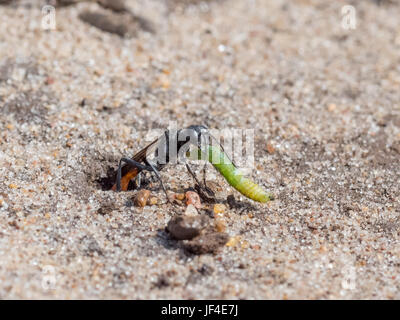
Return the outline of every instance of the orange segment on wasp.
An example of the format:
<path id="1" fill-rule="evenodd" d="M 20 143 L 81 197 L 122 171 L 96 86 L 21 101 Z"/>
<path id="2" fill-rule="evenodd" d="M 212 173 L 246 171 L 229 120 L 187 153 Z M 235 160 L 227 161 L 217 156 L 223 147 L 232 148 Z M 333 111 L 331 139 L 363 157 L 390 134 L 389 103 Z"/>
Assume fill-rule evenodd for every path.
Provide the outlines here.
<path id="1" fill-rule="evenodd" d="M 138 175 L 139 171 L 137 168 L 131 168 L 121 179 L 121 189 L 122 191 L 126 191 L 128 190 L 128 186 L 131 180 L 135 178 Z M 112 188 L 113 191 L 116 191 L 117 188 L 116 183 L 115 183 Z"/>

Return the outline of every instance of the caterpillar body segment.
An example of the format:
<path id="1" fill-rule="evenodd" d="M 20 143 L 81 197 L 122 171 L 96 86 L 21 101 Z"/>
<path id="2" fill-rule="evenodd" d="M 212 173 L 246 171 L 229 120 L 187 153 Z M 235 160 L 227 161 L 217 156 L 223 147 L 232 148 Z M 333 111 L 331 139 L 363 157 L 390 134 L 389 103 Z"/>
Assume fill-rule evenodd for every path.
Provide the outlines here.
<path id="1" fill-rule="evenodd" d="M 208 146 L 206 152 L 208 151 L 208 157 L 207 159 L 215 168 L 226 180 L 230 185 L 242 194 L 248 198 L 256 201 L 264 203 L 274 199 L 273 195 L 268 193 L 262 188 L 257 184 L 252 181 L 243 175 L 238 168 L 235 167 L 235 166 L 226 154 L 218 146 L 212 145 L 214 146 Z"/>

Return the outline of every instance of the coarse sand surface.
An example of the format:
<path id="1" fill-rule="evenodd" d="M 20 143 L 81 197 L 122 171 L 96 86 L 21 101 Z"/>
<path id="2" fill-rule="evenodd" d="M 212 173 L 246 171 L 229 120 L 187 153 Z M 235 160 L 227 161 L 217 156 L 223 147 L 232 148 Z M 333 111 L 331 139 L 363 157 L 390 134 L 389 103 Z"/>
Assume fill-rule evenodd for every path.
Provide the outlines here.
<path id="1" fill-rule="evenodd" d="M 165 0 L 127 1 L 121 10 L 93 1 L 55 1 L 56 30 L 44 30 L 41 19 L 51 18 L 51 12 L 42 12 L 43 1 L 0 1 L 0 299 L 400 299 L 400 1 L 237 0 L 213 1 Z M 208 216 L 228 238 L 215 252 L 196 254 L 185 249 L 185 240 L 174 240 L 166 228 L 171 218 L 186 211 L 185 199 L 168 203 L 162 190 L 150 174 L 144 176 L 144 185 L 151 193 L 152 205 L 135 206 L 136 189 L 118 193 L 109 190 L 120 158 L 133 155 L 173 122 L 180 128 L 200 123 L 214 129 L 237 128 L 254 129 L 254 168 L 251 178 L 274 194 L 277 200 L 261 205 L 240 195 L 209 164 L 207 178 L 221 213 L 214 214 L 214 203 L 203 202 L 202 214 Z M 183 194 L 195 185 L 183 164 L 170 164 L 160 173 L 170 195 Z M 344 5 L 353 5 L 357 25 L 353 30 L 348 14 L 353 14 Z M 200 177 L 202 165 L 194 165 Z"/>

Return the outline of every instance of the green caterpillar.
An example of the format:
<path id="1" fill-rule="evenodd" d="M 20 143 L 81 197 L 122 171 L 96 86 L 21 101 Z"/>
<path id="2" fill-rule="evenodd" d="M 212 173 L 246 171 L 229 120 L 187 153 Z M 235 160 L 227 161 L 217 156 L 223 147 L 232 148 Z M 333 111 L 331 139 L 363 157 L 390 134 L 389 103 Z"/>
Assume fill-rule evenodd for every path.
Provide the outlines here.
<path id="1" fill-rule="evenodd" d="M 203 154 L 198 148 L 197 158 L 189 157 L 194 160 L 201 159 L 207 159 L 226 180 L 230 185 L 246 197 L 255 201 L 265 203 L 269 201 L 274 200 L 274 196 L 266 191 L 258 185 L 249 179 L 243 176 L 239 169 L 235 166 L 226 154 L 222 151 L 220 147 L 213 145 L 209 145 Z"/>

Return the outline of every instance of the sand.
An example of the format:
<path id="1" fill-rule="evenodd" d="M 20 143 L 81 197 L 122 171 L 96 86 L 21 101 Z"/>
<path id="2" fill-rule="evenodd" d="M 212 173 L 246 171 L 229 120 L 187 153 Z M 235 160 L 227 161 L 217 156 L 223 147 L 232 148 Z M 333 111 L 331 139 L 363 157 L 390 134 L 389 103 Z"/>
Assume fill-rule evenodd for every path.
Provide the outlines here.
<path id="1" fill-rule="evenodd" d="M 81 2 L 56 8 L 56 30 L 42 30 L 41 1 L 17 1 L 0 6 L 0 263 L 0 299 L 382 299 L 400 299 L 400 89 L 400 4 L 396 1 L 326 1 L 308 0 L 286 1 L 190 1 L 126 1 L 128 11 L 117 13 L 94 2 Z M 118 193 L 108 190 L 112 173 L 122 156 L 131 156 L 149 142 L 149 133 L 167 128 L 172 121 L 180 127 L 201 123 L 215 129 L 232 128 L 255 129 L 255 167 L 250 176 L 276 195 L 276 200 L 267 204 L 259 204 L 243 197 L 233 189 L 209 166 L 207 177 L 216 192 L 217 202 L 227 206 L 223 219 L 230 241 L 213 254 L 191 254 L 184 249 L 181 242 L 171 238 L 165 228 L 172 217 L 185 211 L 186 204 L 169 205 L 158 183 L 146 183 L 157 203 L 140 208 L 132 204 L 136 190 Z M 182 193 L 195 185 L 183 165 L 170 165 L 161 173 L 169 193 Z M 356 8 L 356 29 L 343 29 L 341 7 L 349 4 Z M 87 23 L 94 14 L 108 17 L 108 32 Z M 230 206 L 226 197 L 234 195 L 236 204 Z M 214 205 L 204 203 L 211 213 Z"/>

